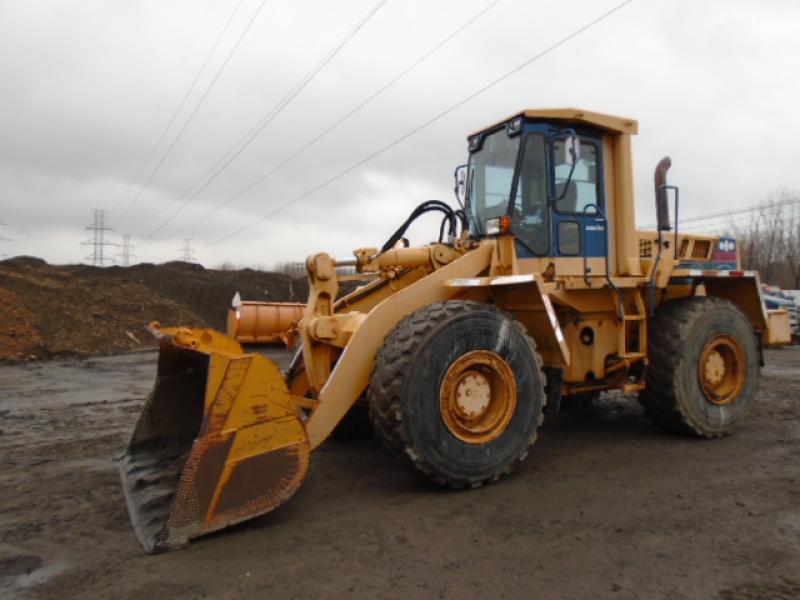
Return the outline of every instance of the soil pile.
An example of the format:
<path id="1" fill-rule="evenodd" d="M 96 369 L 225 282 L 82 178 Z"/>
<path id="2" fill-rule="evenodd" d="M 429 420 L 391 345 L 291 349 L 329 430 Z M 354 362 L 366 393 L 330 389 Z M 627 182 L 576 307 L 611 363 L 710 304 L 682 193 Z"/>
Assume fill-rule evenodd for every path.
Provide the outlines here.
<path id="1" fill-rule="evenodd" d="M 42 340 L 36 327 L 37 320 L 35 314 L 22 303 L 18 295 L 10 291 L 0 288 L 0 322 L 3 326 L 0 330 L 0 358 L 7 356 L 19 359 L 37 359 L 36 351 L 42 346 Z"/>
<path id="2" fill-rule="evenodd" d="M 227 307 L 237 290 L 243 299 L 277 301 L 304 300 L 307 296 L 307 282 L 303 279 L 292 279 L 286 275 L 249 270 L 209 270 L 199 265 L 175 262 L 158 265 L 141 264 L 130 267 L 111 267 L 103 268 L 81 265 L 55 266 L 33 257 L 17 257 L 0 262 L 0 360 L 13 361 L 57 356 L 103 354 L 154 347 L 153 341 L 143 327 L 154 319 L 166 325 L 206 326 L 224 330 Z"/>

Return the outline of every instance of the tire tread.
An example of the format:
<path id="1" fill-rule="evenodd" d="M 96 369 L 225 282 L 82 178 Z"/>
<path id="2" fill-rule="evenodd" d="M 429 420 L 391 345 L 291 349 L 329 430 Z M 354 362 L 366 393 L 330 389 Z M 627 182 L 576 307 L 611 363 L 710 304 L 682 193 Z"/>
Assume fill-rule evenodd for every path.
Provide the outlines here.
<path id="1" fill-rule="evenodd" d="M 543 419 L 543 410 L 539 411 L 538 420 L 521 456 L 491 475 L 477 479 L 448 478 L 437 472 L 413 446 L 410 436 L 402 417 L 403 388 L 416 352 L 428 334 L 441 323 L 462 314 L 466 314 L 479 308 L 483 310 L 490 308 L 508 318 L 527 342 L 536 362 L 536 369 L 544 376 L 541 357 L 537 351 L 535 343 L 521 323 L 508 313 L 489 305 L 473 301 L 452 300 L 434 303 L 412 313 L 401 320 L 387 337 L 376 359 L 369 390 L 370 415 L 376 433 L 390 453 L 399 457 L 436 484 L 456 489 L 475 488 L 487 483 L 495 482 L 512 470 L 513 465 L 525 459 L 531 446 L 535 443 L 539 426 Z M 543 393 L 542 409 L 546 400 Z"/>
<path id="2" fill-rule="evenodd" d="M 677 377 L 684 344 L 694 325 L 708 313 L 732 309 L 746 319 L 732 302 L 725 299 L 708 296 L 701 296 L 674 300 L 662 305 L 648 325 L 648 338 L 649 364 L 646 374 L 646 387 L 639 395 L 639 400 L 648 416 L 661 427 L 670 432 L 706 438 L 722 437 L 729 431 L 716 431 L 705 427 L 691 416 L 678 400 Z"/>

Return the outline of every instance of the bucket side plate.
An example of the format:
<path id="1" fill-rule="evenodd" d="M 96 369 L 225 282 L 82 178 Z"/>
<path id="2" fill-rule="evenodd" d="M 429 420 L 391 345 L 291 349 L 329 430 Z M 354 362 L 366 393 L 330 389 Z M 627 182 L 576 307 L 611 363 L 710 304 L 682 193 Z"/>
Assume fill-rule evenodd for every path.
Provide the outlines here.
<path id="1" fill-rule="evenodd" d="M 133 526 L 142 545 L 149 554 L 185 546 L 190 539 L 269 512 L 290 498 L 300 485 L 308 469 L 310 450 L 304 426 L 297 408 L 277 366 L 259 355 L 233 354 L 212 351 L 208 353 L 162 341 L 158 375 L 154 389 L 146 403 L 130 445 L 120 463 L 122 482 Z"/>

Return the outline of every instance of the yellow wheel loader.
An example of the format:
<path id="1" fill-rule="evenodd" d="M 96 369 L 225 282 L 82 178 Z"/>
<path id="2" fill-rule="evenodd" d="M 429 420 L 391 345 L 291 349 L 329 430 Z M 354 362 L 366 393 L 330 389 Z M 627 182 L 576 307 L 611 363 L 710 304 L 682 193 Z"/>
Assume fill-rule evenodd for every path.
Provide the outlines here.
<path id="1" fill-rule="evenodd" d="M 150 326 L 160 343 L 157 378 L 120 466 L 127 504 L 138 538 L 148 553 L 185 546 L 192 538 L 271 511 L 290 498 L 304 480 L 312 453 L 350 412 L 367 408 L 374 430 L 387 449 L 430 481 L 451 488 L 474 488 L 500 479 L 527 456 L 546 410 L 557 410 L 563 397 L 585 398 L 610 389 L 636 394 L 654 422 L 672 431 L 709 438 L 726 435 L 743 422 L 756 394 L 763 347 L 790 341 L 788 314 L 765 309 L 757 272 L 717 269 L 711 261 L 719 238 L 678 233 L 677 188 L 666 183 L 667 158 L 656 168 L 655 185 L 658 227 L 652 232 L 635 229 L 631 136 L 638 132 L 637 121 L 577 109 L 525 110 L 468 136 L 469 163 L 456 170 L 457 210 L 441 201 L 423 202 L 381 248 L 361 248 L 342 261 L 321 252 L 306 259 L 311 294 L 299 325 L 301 348 L 286 375 L 259 354 L 246 354 L 236 341 L 216 331 Z M 443 214 L 438 242 L 410 248 L 404 235 L 415 218 L 432 211 Z M 352 293 L 338 297 L 341 266 L 353 267 L 365 283 Z"/>

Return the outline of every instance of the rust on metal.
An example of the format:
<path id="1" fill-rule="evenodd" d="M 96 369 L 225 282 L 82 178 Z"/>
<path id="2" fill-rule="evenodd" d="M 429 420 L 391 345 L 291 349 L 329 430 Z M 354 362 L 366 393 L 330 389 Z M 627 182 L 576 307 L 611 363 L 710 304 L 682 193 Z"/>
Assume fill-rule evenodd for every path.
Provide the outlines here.
<path id="1" fill-rule="evenodd" d="M 455 437 L 469 444 L 485 444 L 497 438 L 505 431 L 513 416 L 517 400 L 517 389 L 515 377 L 508 364 L 496 353 L 485 350 L 474 350 L 461 356 L 450 366 L 443 379 L 440 391 L 440 408 L 444 423 Z"/>
<path id="2" fill-rule="evenodd" d="M 303 452 L 302 447 L 297 445 L 278 449 L 266 454 L 258 455 L 240 462 L 233 469 L 230 478 L 221 492 L 214 511 L 214 518 L 228 514 L 246 517 L 253 509 L 253 504 L 261 504 L 272 507 L 282 504 L 294 491 L 307 470 L 309 452 Z"/>
<path id="3" fill-rule="evenodd" d="M 239 344 L 214 331 L 154 328 L 161 342 L 157 379 L 120 465 L 121 477 L 131 519 L 140 542 L 148 554 L 185 546 L 192 538 L 268 512 L 287 500 L 300 485 L 308 469 L 310 449 L 298 408 L 289 392 L 277 367 L 259 355 L 242 354 Z"/>
<path id="4" fill-rule="evenodd" d="M 739 395 L 745 383 L 746 373 L 746 365 L 744 352 L 736 339 L 727 334 L 718 334 L 707 342 L 702 352 L 698 365 L 698 375 L 702 390 L 707 400 L 715 405 L 725 405 L 733 403 Z"/>

